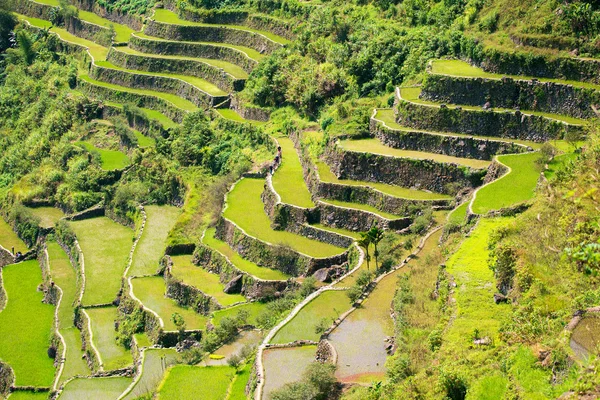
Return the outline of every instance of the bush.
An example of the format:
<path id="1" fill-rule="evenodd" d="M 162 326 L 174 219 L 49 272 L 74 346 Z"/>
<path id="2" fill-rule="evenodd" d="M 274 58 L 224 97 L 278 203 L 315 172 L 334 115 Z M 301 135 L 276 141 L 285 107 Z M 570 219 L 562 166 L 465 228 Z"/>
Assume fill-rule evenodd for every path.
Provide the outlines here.
<path id="1" fill-rule="evenodd" d="M 439 382 L 441 388 L 448 398 L 452 400 L 463 400 L 465 399 L 468 387 L 465 377 L 457 371 L 447 370 L 443 370 L 440 375 Z"/>

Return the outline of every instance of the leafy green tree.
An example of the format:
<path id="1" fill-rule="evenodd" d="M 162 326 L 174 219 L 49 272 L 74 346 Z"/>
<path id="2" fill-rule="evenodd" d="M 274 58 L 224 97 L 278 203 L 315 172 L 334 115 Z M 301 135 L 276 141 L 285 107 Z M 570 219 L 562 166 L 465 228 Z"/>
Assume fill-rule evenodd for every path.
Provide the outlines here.
<path id="1" fill-rule="evenodd" d="M 379 252 L 377 247 L 380 241 L 383 239 L 384 235 L 384 231 L 377 226 L 374 225 L 368 232 L 367 234 L 370 239 L 370 242 L 373 243 L 374 247 L 374 253 L 376 265 L 376 270 L 378 266 L 378 258 Z"/>
<path id="2" fill-rule="evenodd" d="M 361 239 L 357 241 L 358 245 L 364 249 L 365 251 L 365 257 L 367 264 L 367 269 L 370 270 L 370 268 L 369 264 L 370 260 L 369 247 L 371 243 L 371 237 L 369 236 L 369 232 L 362 232 L 360 233 Z"/>
<path id="3" fill-rule="evenodd" d="M 11 38 L 11 33 L 14 29 L 18 22 L 15 16 L 10 12 L 4 9 L 0 9 L 0 52 L 3 52 L 7 49 L 12 45 Z"/>

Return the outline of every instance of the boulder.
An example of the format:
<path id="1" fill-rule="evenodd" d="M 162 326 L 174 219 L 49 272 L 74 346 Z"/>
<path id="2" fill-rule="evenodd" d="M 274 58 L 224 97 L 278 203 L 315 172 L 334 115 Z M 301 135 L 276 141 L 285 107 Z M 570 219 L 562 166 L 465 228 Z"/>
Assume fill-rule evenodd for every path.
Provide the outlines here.
<path id="1" fill-rule="evenodd" d="M 223 289 L 225 293 L 230 294 L 237 294 L 241 293 L 243 281 L 243 275 L 238 275 L 232 279 L 225 285 L 224 289 Z"/>
<path id="2" fill-rule="evenodd" d="M 507 303 L 508 302 L 508 298 L 502 294 L 498 293 L 497 293 L 493 295 L 494 302 L 497 304 L 503 303 Z"/>
<path id="3" fill-rule="evenodd" d="M 317 281 L 325 283 L 331 281 L 330 274 L 330 269 L 328 268 L 321 268 L 314 273 L 313 276 Z"/>

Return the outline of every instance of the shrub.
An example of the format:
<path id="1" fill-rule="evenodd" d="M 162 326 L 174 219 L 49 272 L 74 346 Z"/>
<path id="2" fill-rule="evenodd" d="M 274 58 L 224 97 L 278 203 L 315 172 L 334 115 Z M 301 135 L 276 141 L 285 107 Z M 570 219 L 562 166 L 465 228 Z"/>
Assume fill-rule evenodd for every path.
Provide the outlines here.
<path id="1" fill-rule="evenodd" d="M 457 371 L 449 370 L 442 370 L 439 379 L 439 384 L 441 388 L 448 398 L 452 400 L 461 400 L 465 399 L 468 387 L 465 377 Z"/>

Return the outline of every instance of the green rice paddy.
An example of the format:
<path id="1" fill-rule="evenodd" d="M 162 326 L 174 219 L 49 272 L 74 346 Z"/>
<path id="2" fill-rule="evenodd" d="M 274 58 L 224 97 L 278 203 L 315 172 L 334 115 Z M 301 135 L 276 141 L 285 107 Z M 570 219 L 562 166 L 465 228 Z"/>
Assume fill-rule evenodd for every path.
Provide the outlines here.
<path id="1" fill-rule="evenodd" d="M 407 87 L 400 89 L 402 99 L 417 104 L 440 107 L 440 103 L 424 100 L 419 98 L 421 91 L 421 87 Z M 526 110 L 520 110 L 524 114 L 529 114 L 537 116 L 540 116 L 575 125 L 582 125 L 587 124 L 585 120 L 568 116 L 550 113 Z M 481 107 L 464 105 L 459 105 L 462 109 L 466 110 L 484 112 Z M 516 110 L 510 109 L 498 108 L 494 108 L 493 111 L 498 112 L 513 112 Z M 454 108 L 458 105 L 446 105 L 450 108 Z"/>
<path id="2" fill-rule="evenodd" d="M 284 45 L 290 43 L 290 41 L 284 38 L 267 31 L 257 30 L 246 26 L 219 24 L 211 24 L 194 22 L 180 19 L 176 13 L 166 9 L 156 9 L 153 18 L 156 21 L 175 25 L 215 27 L 224 27 L 235 30 L 240 30 L 260 34 L 277 43 Z"/>
<path id="3" fill-rule="evenodd" d="M 449 214 L 448 219 L 449 222 L 455 224 L 462 224 L 465 220 L 467 214 L 468 206 L 470 202 L 471 201 L 467 201 L 462 204 L 456 208 Z"/>
<path id="4" fill-rule="evenodd" d="M 163 400 L 195 399 L 212 400 L 221 400 L 226 398 L 229 386 L 235 375 L 235 369 L 228 366 L 218 366 L 204 367 L 184 365 L 177 365 L 168 370 L 167 374 L 164 380 L 160 385 L 157 398 Z"/>
<path id="5" fill-rule="evenodd" d="M 343 140 L 339 142 L 341 148 L 352 151 L 369 153 L 402 158 L 408 158 L 422 160 L 429 160 L 444 163 L 451 163 L 478 169 L 486 168 L 490 165 L 490 161 L 455 157 L 441 154 L 399 149 L 394 148 L 383 145 L 378 139 L 363 139 L 359 140 Z"/>
<path id="6" fill-rule="evenodd" d="M 342 207 L 360 210 L 370 212 L 387 219 L 393 220 L 401 218 L 400 216 L 378 210 L 378 209 L 367 204 L 355 203 L 341 201 L 335 200 L 319 200 L 324 203 L 332 205 Z"/>
<path id="7" fill-rule="evenodd" d="M 311 198 L 311 194 L 306 185 L 303 176 L 303 169 L 297 152 L 291 139 L 282 137 L 277 140 L 282 149 L 282 160 L 281 164 L 273 176 L 273 185 L 276 191 L 280 196 L 283 203 L 291 204 L 304 208 L 313 208 L 315 205 Z"/>
<path id="8" fill-rule="evenodd" d="M 287 280 L 290 276 L 280 271 L 273 269 L 261 267 L 250 261 L 241 257 L 238 253 L 233 250 L 227 243 L 215 238 L 215 228 L 210 228 L 206 230 L 202 241 L 205 245 L 217 251 L 228 258 L 233 265 L 240 270 L 260 279 L 269 280 Z"/>
<path id="9" fill-rule="evenodd" d="M 139 380 L 130 392 L 124 397 L 124 400 L 133 400 L 145 395 L 156 390 L 158 386 L 163 379 L 168 367 L 175 363 L 178 355 L 174 349 L 147 349 L 145 352 L 143 364 L 143 371 Z"/>
<path id="10" fill-rule="evenodd" d="M 248 400 L 245 392 L 246 386 L 250 378 L 250 374 L 252 366 L 250 364 L 246 364 L 237 374 L 234 381 L 231 386 L 230 389 L 228 400 Z"/>
<path id="11" fill-rule="evenodd" d="M 215 109 L 216 112 L 222 117 L 229 120 L 241 123 L 249 123 L 249 124 L 258 126 L 267 124 L 265 123 L 267 122 L 249 120 L 244 118 L 235 111 L 231 109 Z"/>
<path id="12" fill-rule="evenodd" d="M 342 179 L 338 179 L 326 163 L 318 160 L 315 163 L 317 167 L 321 181 L 328 183 L 332 183 L 350 186 L 369 187 L 391 196 L 401 198 L 417 200 L 445 200 L 450 199 L 450 196 L 421 190 L 417 190 L 388 184 Z"/>
<path id="13" fill-rule="evenodd" d="M 106 307 L 90 308 L 85 310 L 90 319 L 93 336 L 92 341 L 99 353 L 102 360 L 104 370 L 109 371 L 124 368 L 132 364 L 133 360 L 131 352 L 124 347 L 117 344 L 116 339 L 115 321 L 118 315 L 117 307 Z"/>
<path id="14" fill-rule="evenodd" d="M 459 77 L 497 79 L 501 79 L 504 77 L 509 77 L 516 80 L 527 80 L 536 79 L 542 82 L 550 82 L 571 85 L 577 87 L 588 88 L 596 90 L 600 90 L 600 85 L 585 82 L 536 77 L 516 75 L 510 75 L 493 73 L 487 72 L 480 68 L 473 66 L 466 62 L 459 60 L 434 60 L 431 64 L 431 72 L 435 74 Z"/>
<path id="15" fill-rule="evenodd" d="M 263 362 L 265 369 L 265 382 L 263 390 L 263 398 L 269 399 L 271 392 L 282 387 L 287 383 L 291 383 L 301 380 L 303 374 L 307 366 L 315 360 L 316 346 L 303 346 L 301 347 L 266 349 L 263 354 Z"/>
<path id="16" fill-rule="evenodd" d="M 131 267 L 128 272 L 129 276 L 140 276 L 155 275 L 159 267 L 159 263 L 164 254 L 168 234 L 175 224 L 181 212 L 180 208 L 172 206 L 161 206 L 151 205 L 145 207 L 145 212 L 147 217 L 145 226 L 141 237 L 136 246 Z"/>
<path id="17" fill-rule="evenodd" d="M 38 286 L 42 281 L 42 273 L 37 261 L 33 260 L 6 266 L 0 270 L 3 284 L 7 297 L 5 308 L 0 313 L 0 359 L 11 366 L 15 375 L 15 385 L 22 386 L 51 387 L 55 372 L 53 361 L 47 354 L 51 336 L 54 318 L 54 306 L 42 303 L 43 293 L 38 290 Z"/>
<path id="18" fill-rule="evenodd" d="M 86 285 L 82 301 L 83 305 L 107 304 L 112 302 L 116 297 L 121 285 L 121 279 L 126 267 L 132 244 L 133 232 L 130 228 L 125 227 L 105 217 L 69 222 L 76 234 L 84 256 L 85 267 Z"/>
<path id="19" fill-rule="evenodd" d="M 511 168 L 511 172 L 477 191 L 476 196 L 472 204 L 472 209 L 475 214 L 484 214 L 490 211 L 515 205 L 533 198 L 535 189 L 540 175 L 540 171 L 535 161 L 541 156 L 538 152 L 513 155 L 505 155 L 497 157 L 500 162 Z"/>
<path id="20" fill-rule="evenodd" d="M 108 150 L 99 148 L 88 142 L 82 141 L 75 143 L 85 148 L 88 152 L 93 153 L 97 153 L 100 155 L 102 163 L 102 169 L 109 171 L 116 170 L 121 170 L 128 166 L 130 163 L 129 157 L 121 151 L 115 150 Z"/>
<path id="21" fill-rule="evenodd" d="M 219 280 L 219 275 L 208 272 L 204 268 L 197 266 L 192 263 L 192 257 L 188 255 L 172 256 L 173 263 L 172 272 L 174 277 L 198 289 L 204 293 L 215 298 L 220 305 L 227 306 L 240 302 L 245 302 L 246 300 L 242 295 L 236 294 L 227 294 L 223 292 L 224 285 Z"/>
<path id="22" fill-rule="evenodd" d="M 91 372 L 83 356 L 82 346 L 81 333 L 75 326 L 61 329 L 60 332 L 65 342 L 66 349 L 64 367 L 59 382 L 62 383 L 75 376 L 82 376 L 89 375 Z"/>
<path id="23" fill-rule="evenodd" d="M 27 246 L 18 236 L 13 230 L 11 226 L 5 221 L 0 216 L 0 245 L 9 251 L 13 251 L 13 247 L 15 253 L 19 252 L 24 253 L 28 250 Z"/>
<path id="24" fill-rule="evenodd" d="M 165 330 L 170 331 L 176 331 L 177 327 L 172 320 L 172 316 L 175 312 L 179 314 L 184 318 L 186 325 L 186 329 L 197 330 L 203 330 L 208 322 L 208 318 L 195 312 L 190 308 L 185 308 L 181 307 L 172 299 L 166 297 L 166 285 L 163 277 L 158 276 L 150 277 L 136 278 L 131 280 L 134 295 L 148 308 L 157 313 L 163 321 Z"/>
<path id="25" fill-rule="evenodd" d="M 243 310 L 248 312 L 248 324 L 252 325 L 256 325 L 256 319 L 260 313 L 266 309 L 267 305 L 266 303 L 258 302 L 252 302 L 250 303 L 246 303 L 223 309 L 215 311 L 213 314 L 212 323 L 215 325 L 219 325 L 222 319 L 226 317 L 235 318 L 240 311 Z"/>
<path id="26" fill-rule="evenodd" d="M 40 392 L 20 391 L 15 391 L 17 392 L 13 392 L 9 395 L 10 400 L 47 400 L 48 398 L 48 393 L 46 392 Z"/>
<path id="27" fill-rule="evenodd" d="M 60 209 L 55 207 L 37 207 L 33 208 L 28 208 L 31 213 L 41 219 L 40 226 L 43 228 L 50 228 L 55 226 L 56 222 L 65 216 L 64 212 Z"/>
<path id="28" fill-rule="evenodd" d="M 298 340 L 308 340 L 319 341 L 321 334 L 316 332 L 315 329 L 322 319 L 326 321 L 328 326 L 343 313 L 350 309 L 352 305 L 345 291 L 325 291 L 309 303 L 289 322 L 276 334 L 271 343 L 289 343 Z"/>
<path id="29" fill-rule="evenodd" d="M 287 244 L 295 250 L 313 257 L 327 257 L 342 253 L 344 249 L 324 243 L 309 239 L 305 237 L 284 231 L 276 231 L 271 228 L 271 221 L 264 211 L 264 206 L 260 197 L 263 190 L 264 180 L 244 178 L 238 182 L 232 191 L 228 194 L 227 201 L 227 206 L 223 214 L 227 218 L 234 222 L 244 230 L 247 234 L 269 243 L 276 244 Z"/>
<path id="30" fill-rule="evenodd" d="M 122 377 L 107 377 L 103 378 L 99 377 L 97 378 L 77 378 L 69 382 L 65 387 L 59 398 L 61 400 L 116 400 L 128 387 L 132 383 L 132 378 Z"/>
<path id="31" fill-rule="evenodd" d="M 137 140 L 139 148 L 155 147 L 155 140 L 156 139 L 146 136 L 139 131 L 135 130 L 133 130 L 133 132 Z"/>

